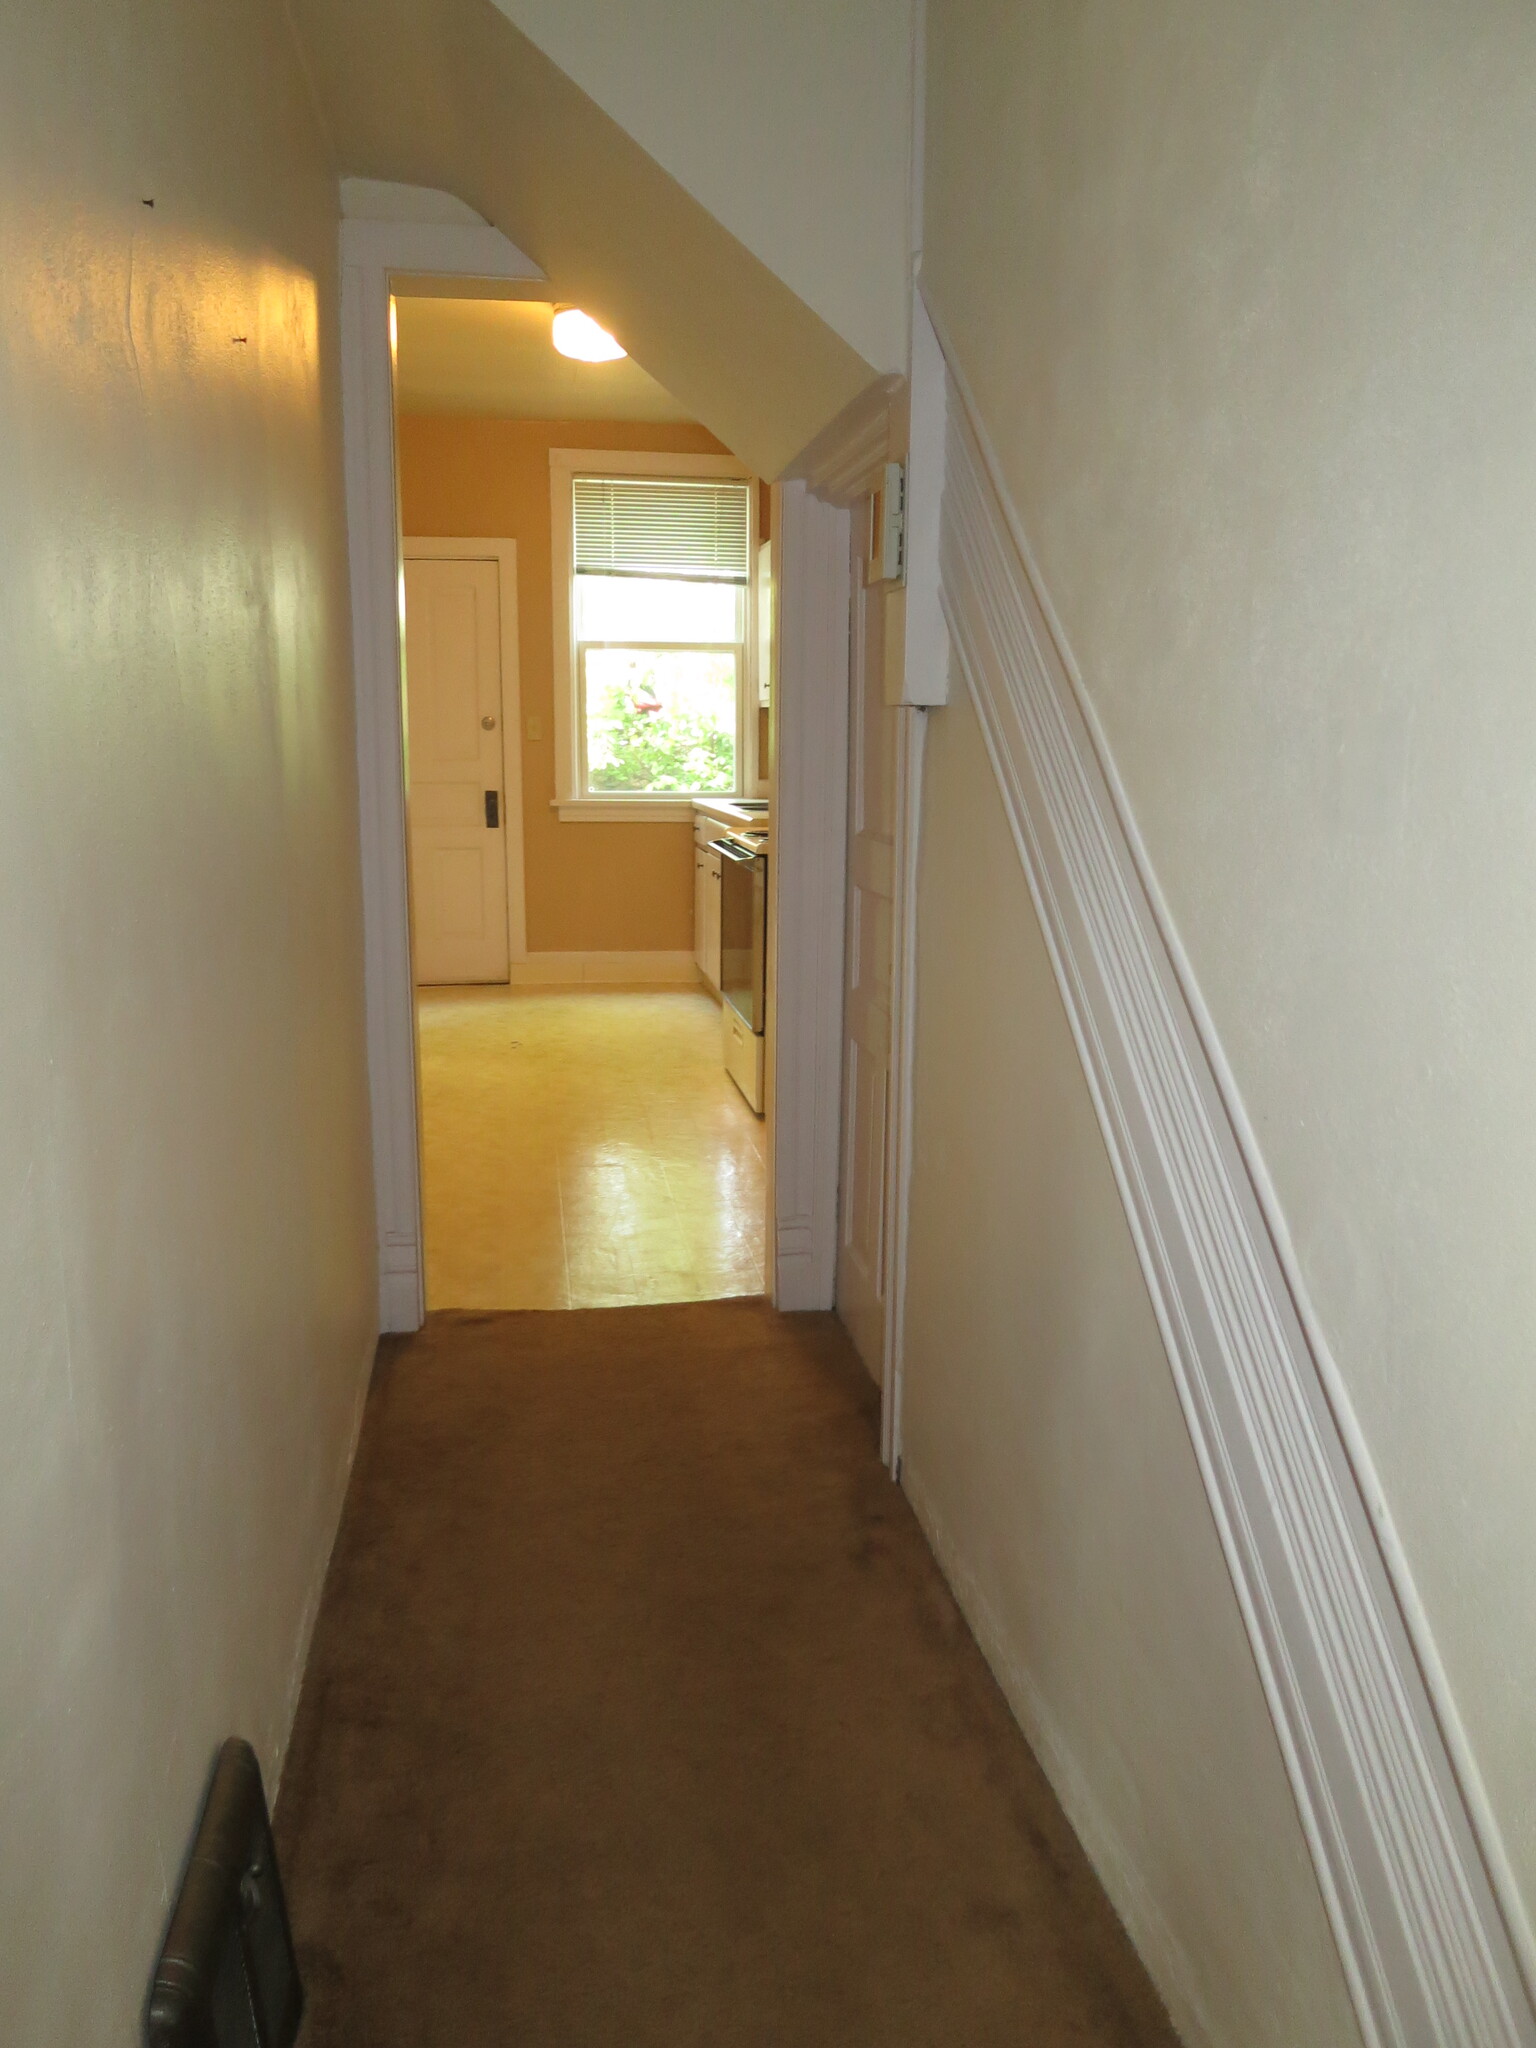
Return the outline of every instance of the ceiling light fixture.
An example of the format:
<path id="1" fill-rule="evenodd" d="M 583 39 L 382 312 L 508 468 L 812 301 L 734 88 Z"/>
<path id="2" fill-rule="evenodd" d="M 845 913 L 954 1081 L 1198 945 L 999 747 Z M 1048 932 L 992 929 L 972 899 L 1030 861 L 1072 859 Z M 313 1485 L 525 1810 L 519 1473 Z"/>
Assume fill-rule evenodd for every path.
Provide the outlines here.
<path id="1" fill-rule="evenodd" d="M 552 325 L 552 338 L 555 349 L 565 357 L 587 363 L 611 362 L 625 358 L 627 352 L 614 338 L 586 313 L 571 305 L 555 309 Z"/>

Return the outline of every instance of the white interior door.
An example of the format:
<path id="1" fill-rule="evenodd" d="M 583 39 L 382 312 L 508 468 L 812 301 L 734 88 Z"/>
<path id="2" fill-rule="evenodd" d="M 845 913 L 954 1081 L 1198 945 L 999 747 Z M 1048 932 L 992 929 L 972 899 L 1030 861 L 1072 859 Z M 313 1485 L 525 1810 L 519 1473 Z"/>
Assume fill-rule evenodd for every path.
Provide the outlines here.
<path id="1" fill-rule="evenodd" d="M 844 1011 L 842 1144 L 836 1307 L 872 1375 L 880 1381 L 883 1369 L 888 1130 L 891 1081 L 894 851 L 897 792 L 897 713 L 884 703 L 884 589 L 877 585 L 855 591 L 850 672 L 849 791 Z M 853 574 L 860 578 L 862 549 L 855 540 Z M 853 524 L 857 536 L 862 522 L 856 508 Z"/>
<path id="2" fill-rule="evenodd" d="M 405 565 L 405 638 L 407 707 L 408 807 L 415 976 L 418 985 L 507 981 L 509 966 L 502 731 L 501 636 L 497 565 L 487 560 L 408 560 Z"/>

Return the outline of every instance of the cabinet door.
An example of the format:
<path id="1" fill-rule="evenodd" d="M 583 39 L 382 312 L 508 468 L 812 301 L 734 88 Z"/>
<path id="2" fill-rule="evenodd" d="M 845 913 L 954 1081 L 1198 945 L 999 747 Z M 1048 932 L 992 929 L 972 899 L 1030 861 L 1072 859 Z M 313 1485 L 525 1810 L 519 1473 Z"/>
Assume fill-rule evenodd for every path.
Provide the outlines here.
<path id="1" fill-rule="evenodd" d="M 708 849 L 705 854 L 706 869 L 705 940 L 703 968 L 710 986 L 719 992 L 721 966 L 720 948 L 721 932 L 721 856 Z"/>

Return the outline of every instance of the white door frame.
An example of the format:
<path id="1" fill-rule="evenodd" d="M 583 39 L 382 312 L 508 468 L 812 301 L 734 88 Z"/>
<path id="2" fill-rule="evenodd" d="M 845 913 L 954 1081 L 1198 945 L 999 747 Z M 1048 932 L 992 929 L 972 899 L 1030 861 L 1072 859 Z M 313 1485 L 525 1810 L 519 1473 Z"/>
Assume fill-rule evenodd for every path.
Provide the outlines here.
<path id="1" fill-rule="evenodd" d="M 841 807 L 835 811 L 838 890 L 845 890 L 846 760 L 851 678 L 851 615 L 858 593 L 848 549 L 848 510 L 883 481 L 884 463 L 900 459 L 906 466 L 905 588 L 902 599 L 903 649 L 899 686 L 887 675 L 896 727 L 890 1081 L 888 1097 L 883 1261 L 885 1284 L 880 1376 L 882 1457 L 894 1476 L 900 1476 L 907 1245 L 911 1166 L 917 932 L 916 905 L 926 713 L 948 698 L 949 646 L 939 589 L 939 522 L 946 426 L 943 358 L 920 294 L 913 290 L 910 381 L 892 376 L 869 388 L 804 452 L 795 469 L 819 499 L 842 508 L 841 598 L 845 637 L 843 685 L 835 709 L 829 696 L 822 715 L 842 718 L 840 749 L 836 755 Z M 823 995 L 826 1038 L 818 1035 L 816 1058 L 833 1062 L 826 1099 L 836 1149 L 841 1150 L 843 932 L 839 916 L 835 992 Z M 832 1172 L 833 1222 L 827 1302 L 835 1289 L 837 1169 Z M 832 830 L 834 813 L 830 806 L 823 815 Z M 835 858 L 825 845 L 818 857 Z"/>
<path id="2" fill-rule="evenodd" d="M 418 1329 L 425 1313 L 421 1215 L 414 990 L 411 964 L 405 807 L 401 640 L 401 554 L 395 448 L 391 282 L 393 277 L 424 274 L 503 279 L 535 290 L 546 281 L 538 265 L 491 227 L 416 222 L 342 221 L 340 233 L 341 393 L 352 622 L 365 958 L 365 997 L 379 1266 L 379 1318 L 384 1332 Z"/>
<path id="3" fill-rule="evenodd" d="M 515 965 L 527 959 L 524 857 L 517 571 L 517 544 L 514 539 L 405 536 L 402 541 L 402 560 L 475 561 L 492 563 L 498 572 L 499 646 L 501 686 L 502 830 L 505 864 L 509 961 Z"/>
<path id="4" fill-rule="evenodd" d="M 390 302 L 392 277 L 451 276 L 507 279 L 539 296 L 544 273 L 493 228 L 345 220 L 341 229 L 341 386 L 353 630 L 367 1023 L 382 1330 L 402 1332 L 420 1328 L 424 1312 L 415 1010 L 410 951 L 400 619 L 402 544 L 398 511 Z M 775 990 L 769 1236 L 772 1299 L 785 1309 L 829 1309 L 834 1301 L 840 1111 L 848 662 L 848 521 L 846 509 L 793 483 L 777 493 L 780 643 L 770 957 Z"/>
<path id="5" fill-rule="evenodd" d="M 769 882 L 769 1017 L 767 1103 L 770 1122 L 770 1241 L 773 1302 L 784 1310 L 827 1310 L 834 1306 L 838 1204 L 849 665 L 848 510 L 813 495 L 802 481 L 776 488 L 773 546 L 779 641 L 773 716 Z"/>

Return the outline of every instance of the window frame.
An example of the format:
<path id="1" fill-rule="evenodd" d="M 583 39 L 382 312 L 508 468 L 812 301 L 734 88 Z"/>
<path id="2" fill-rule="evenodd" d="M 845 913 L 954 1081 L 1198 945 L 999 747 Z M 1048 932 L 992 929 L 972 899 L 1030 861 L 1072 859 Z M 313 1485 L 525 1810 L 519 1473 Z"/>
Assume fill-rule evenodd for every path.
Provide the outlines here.
<path id="1" fill-rule="evenodd" d="M 551 803 L 561 821 L 623 820 L 692 821 L 694 798 L 676 793 L 588 792 L 584 786 L 585 735 L 582 725 L 574 614 L 573 479 L 578 475 L 680 479 L 713 478 L 744 483 L 748 488 L 748 577 L 743 592 L 743 626 L 737 682 L 736 795 L 752 793 L 757 787 L 758 682 L 757 609 L 758 496 L 754 474 L 732 456 L 651 451 L 551 448 L 550 455 L 554 729 L 557 792 Z"/>

